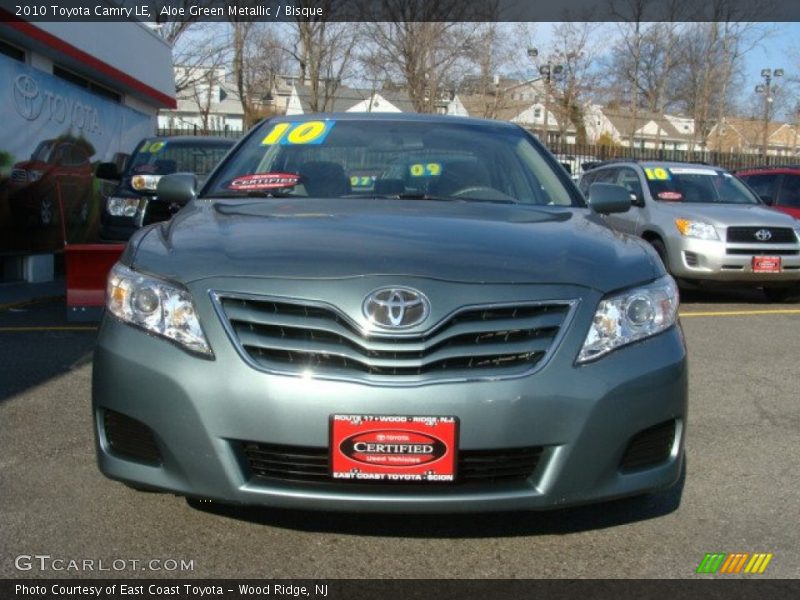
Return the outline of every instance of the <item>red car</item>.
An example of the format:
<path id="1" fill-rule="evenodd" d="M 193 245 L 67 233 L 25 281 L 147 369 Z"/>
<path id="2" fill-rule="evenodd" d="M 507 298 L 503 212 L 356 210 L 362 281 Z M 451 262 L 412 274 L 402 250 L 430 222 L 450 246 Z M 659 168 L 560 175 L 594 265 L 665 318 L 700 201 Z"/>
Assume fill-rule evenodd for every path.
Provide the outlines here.
<path id="1" fill-rule="evenodd" d="M 39 227 L 49 227 L 59 222 L 62 212 L 68 223 L 78 218 L 81 222 L 87 219 L 91 196 L 93 176 L 90 154 L 93 150 L 79 140 L 66 137 L 41 141 L 28 160 L 15 164 L 12 169 L 9 184 L 10 205 L 18 226 Z"/>
<path id="2" fill-rule="evenodd" d="M 737 171 L 736 175 L 744 181 L 766 204 L 795 218 L 800 220 L 800 165 L 795 166 L 763 167 Z"/>

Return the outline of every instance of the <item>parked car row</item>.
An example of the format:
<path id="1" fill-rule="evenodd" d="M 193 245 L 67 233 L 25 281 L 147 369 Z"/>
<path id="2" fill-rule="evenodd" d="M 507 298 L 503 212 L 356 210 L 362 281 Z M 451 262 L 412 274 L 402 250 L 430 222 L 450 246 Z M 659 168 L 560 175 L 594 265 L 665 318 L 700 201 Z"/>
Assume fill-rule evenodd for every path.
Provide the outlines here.
<path id="1" fill-rule="evenodd" d="M 800 298 L 800 222 L 791 216 L 799 207 L 800 170 L 774 169 L 743 172 L 739 178 L 721 168 L 702 164 L 649 161 L 617 160 L 599 164 L 580 177 L 579 188 L 591 199 L 590 187 L 596 183 L 610 183 L 623 186 L 630 191 L 632 206 L 629 211 L 605 217 L 609 225 L 619 231 L 638 236 L 649 242 L 658 253 L 668 270 L 684 285 L 719 283 L 758 286 L 772 301 L 785 301 Z M 760 196 L 748 185 L 758 188 Z"/>

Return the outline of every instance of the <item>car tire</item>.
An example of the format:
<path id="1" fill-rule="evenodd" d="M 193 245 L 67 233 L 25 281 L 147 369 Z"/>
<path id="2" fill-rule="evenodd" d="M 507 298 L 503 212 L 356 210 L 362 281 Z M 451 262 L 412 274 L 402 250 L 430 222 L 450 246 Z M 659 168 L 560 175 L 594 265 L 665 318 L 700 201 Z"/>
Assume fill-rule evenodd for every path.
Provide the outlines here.
<path id="1" fill-rule="evenodd" d="M 800 301 L 800 285 L 797 285 L 789 287 L 765 287 L 763 291 L 769 300 L 776 303 L 795 303 Z"/>
<path id="2" fill-rule="evenodd" d="M 653 247 L 661 259 L 664 264 L 666 270 L 669 272 L 668 256 L 667 252 L 666 247 L 661 239 L 655 238 L 647 240 L 649 244 Z"/>

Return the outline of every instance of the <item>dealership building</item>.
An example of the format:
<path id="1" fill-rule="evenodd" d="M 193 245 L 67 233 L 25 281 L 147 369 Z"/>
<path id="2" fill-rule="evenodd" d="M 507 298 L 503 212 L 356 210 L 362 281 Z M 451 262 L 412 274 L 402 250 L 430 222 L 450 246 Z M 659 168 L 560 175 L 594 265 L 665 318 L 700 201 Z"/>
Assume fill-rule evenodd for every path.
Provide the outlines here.
<path id="1" fill-rule="evenodd" d="M 54 265 L 65 245 L 96 241 L 98 223 L 108 185 L 93 178 L 94 169 L 98 162 L 114 161 L 121 165 L 139 140 L 156 132 L 158 110 L 176 108 L 171 49 L 148 25 L 134 21 L 105 23 L 34 23 L 22 21 L 0 8 L 0 121 L 2 128 L 0 146 L 0 280 L 42 281 L 53 277 Z"/>

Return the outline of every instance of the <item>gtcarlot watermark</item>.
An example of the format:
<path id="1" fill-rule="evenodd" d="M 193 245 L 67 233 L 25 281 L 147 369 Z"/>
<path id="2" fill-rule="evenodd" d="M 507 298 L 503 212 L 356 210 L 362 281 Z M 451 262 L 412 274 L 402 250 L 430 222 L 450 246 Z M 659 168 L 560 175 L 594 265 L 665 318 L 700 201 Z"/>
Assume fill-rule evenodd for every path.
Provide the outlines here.
<path id="1" fill-rule="evenodd" d="M 189 572 L 194 571 L 195 565 L 193 560 L 167 558 L 163 559 L 137 559 L 117 558 L 109 559 L 56 557 L 41 554 L 31 555 L 23 554 L 15 557 L 14 566 L 18 571 L 63 572 L 105 572 L 142 571 L 165 572 Z"/>

